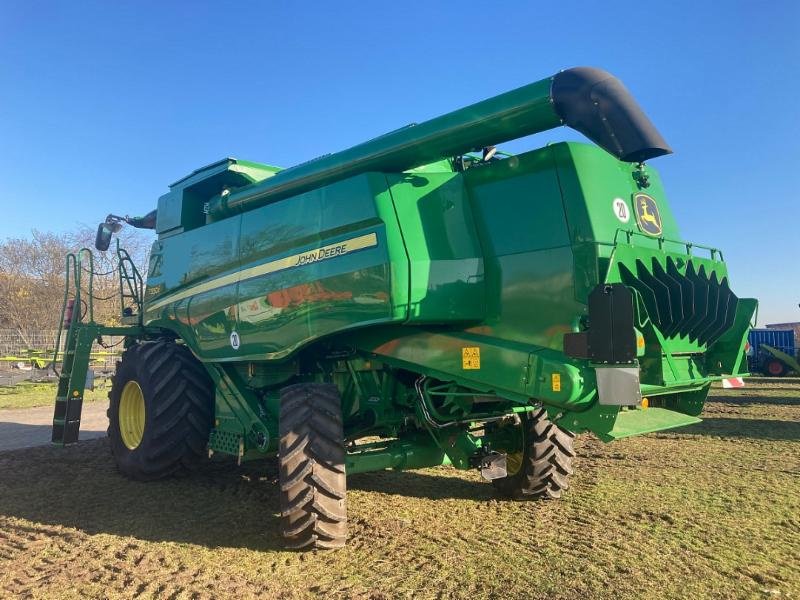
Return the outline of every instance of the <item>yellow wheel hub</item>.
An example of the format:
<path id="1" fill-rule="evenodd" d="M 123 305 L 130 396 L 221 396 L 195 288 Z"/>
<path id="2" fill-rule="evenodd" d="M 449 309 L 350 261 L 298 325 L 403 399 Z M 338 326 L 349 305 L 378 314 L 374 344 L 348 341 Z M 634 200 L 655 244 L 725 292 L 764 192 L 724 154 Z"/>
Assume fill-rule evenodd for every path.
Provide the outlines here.
<path id="1" fill-rule="evenodd" d="M 128 449 L 133 450 L 138 447 L 142 440 L 144 431 L 145 421 L 145 405 L 143 393 L 139 384 L 135 381 L 131 380 L 126 383 L 122 391 L 119 408 L 119 428 L 123 443 Z"/>
<path id="2" fill-rule="evenodd" d="M 512 476 L 517 474 L 521 470 L 524 456 L 523 450 L 516 452 L 507 454 L 506 458 L 507 476 Z"/>
<path id="3" fill-rule="evenodd" d="M 523 470 L 525 455 L 525 435 L 524 430 L 525 426 L 524 422 L 519 424 L 507 424 L 500 430 L 503 434 L 499 441 L 495 449 L 506 452 L 506 468 L 508 477 L 514 476 Z"/>

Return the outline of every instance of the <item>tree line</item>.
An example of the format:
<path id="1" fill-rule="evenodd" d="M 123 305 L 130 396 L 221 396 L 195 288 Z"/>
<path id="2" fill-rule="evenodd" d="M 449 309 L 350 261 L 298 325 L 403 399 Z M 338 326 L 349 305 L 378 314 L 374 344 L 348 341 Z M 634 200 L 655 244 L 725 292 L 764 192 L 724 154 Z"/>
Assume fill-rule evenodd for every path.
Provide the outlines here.
<path id="1" fill-rule="evenodd" d="M 0 241 L 0 329 L 14 329 L 30 347 L 30 332 L 58 329 L 64 295 L 66 266 L 66 254 L 78 252 L 81 248 L 90 248 L 94 257 L 93 297 L 95 320 L 105 324 L 118 324 L 122 309 L 119 291 L 119 275 L 114 244 L 106 253 L 94 249 L 95 230 L 86 226 L 80 226 L 73 231 L 62 233 L 34 230 L 29 237 L 10 237 Z M 118 234 L 122 248 L 126 248 L 144 279 L 146 262 L 152 235 L 132 228 L 125 228 Z M 88 298 L 88 272 L 82 274 L 82 298 Z M 85 299 L 80 309 L 84 316 L 87 310 Z M 84 268 L 89 268 L 84 260 Z"/>

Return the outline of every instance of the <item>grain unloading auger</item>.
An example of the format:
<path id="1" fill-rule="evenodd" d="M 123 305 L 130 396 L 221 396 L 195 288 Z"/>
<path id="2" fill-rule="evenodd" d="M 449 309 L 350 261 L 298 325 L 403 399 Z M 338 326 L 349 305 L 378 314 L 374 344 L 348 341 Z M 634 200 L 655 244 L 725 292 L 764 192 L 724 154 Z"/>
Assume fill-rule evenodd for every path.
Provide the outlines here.
<path id="1" fill-rule="evenodd" d="M 157 212 L 132 224 L 156 228 L 144 292 L 128 312 L 126 349 L 110 391 L 110 445 L 119 468 L 126 476 L 145 480 L 167 476 L 217 452 L 248 460 L 278 455 L 283 532 L 290 547 L 342 546 L 346 537 L 345 474 L 450 464 L 459 469 L 478 468 L 505 497 L 556 498 L 568 487 L 574 434 L 590 430 L 605 441 L 697 422 L 712 381 L 741 373 L 746 333 L 757 302 L 734 296 L 720 252 L 681 241 L 657 172 L 642 162 L 671 151 L 619 80 L 598 69 L 576 68 L 468 107 L 288 169 L 231 159 L 216 162 L 173 184 L 158 203 Z M 496 144 L 563 125 L 579 130 L 597 144 L 559 143 L 514 156 L 497 152 Z M 81 386 L 58 391 L 57 416 L 80 404 Z M 79 314 L 70 323 L 75 339 L 104 333 L 102 325 L 82 323 Z M 98 248 L 106 248 L 121 219 L 111 216 L 98 230 Z M 54 441 L 68 440 L 54 429 Z"/>

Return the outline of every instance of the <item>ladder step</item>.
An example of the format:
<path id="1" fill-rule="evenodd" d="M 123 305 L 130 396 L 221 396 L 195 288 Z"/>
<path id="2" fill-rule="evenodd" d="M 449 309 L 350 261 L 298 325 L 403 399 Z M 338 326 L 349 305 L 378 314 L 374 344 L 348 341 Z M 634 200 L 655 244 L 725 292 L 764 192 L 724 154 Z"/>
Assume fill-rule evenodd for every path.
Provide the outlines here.
<path id="1" fill-rule="evenodd" d="M 75 427 L 80 428 L 83 401 L 82 398 L 69 398 L 63 399 L 60 397 L 55 404 L 53 418 L 53 441 L 57 441 L 57 431 L 61 432 L 58 437 L 63 436 L 65 431 L 69 432 Z"/>
<path id="2" fill-rule="evenodd" d="M 80 421 L 73 421 L 75 422 L 62 423 L 54 423 L 51 442 L 57 444 L 69 444 L 77 442 L 79 433 L 80 425 Z"/>

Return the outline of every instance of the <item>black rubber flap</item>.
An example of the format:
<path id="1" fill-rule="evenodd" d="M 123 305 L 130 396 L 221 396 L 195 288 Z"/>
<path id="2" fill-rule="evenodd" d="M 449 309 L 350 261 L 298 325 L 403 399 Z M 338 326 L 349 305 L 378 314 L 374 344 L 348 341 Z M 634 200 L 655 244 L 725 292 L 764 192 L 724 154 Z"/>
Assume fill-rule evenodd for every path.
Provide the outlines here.
<path id="1" fill-rule="evenodd" d="M 630 271 L 626 265 L 620 263 L 620 270 L 623 280 L 629 285 L 638 290 L 647 310 L 647 313 L 655 324 L 660 323 L 660 316 L 657 298 L 655 291 Z M 640 261 L 637 260 L 637 264 L 641 264 Z"/>
<path id="2" fill-rule="evenodd" d="M 555 110 L 565 124 L 578 131 L 621 160 L 628 162 L 641 162 L 647 159 L 671 153 L 671 149 L 622 83 L 614 76 L 604 70 L 588 67 L 578 67 L 563 71 L 554 76 L 551 91 L 551 96 Z"/>
<path id="3" fill-rule="evenodd" d="M 657 259 L 653 257 L 652 262 L 652 271 L 656 278 L 664 284 L 668 288 L 669 298 L 669 304 L 671 312 L 671 322 L 668 328 L 662 329 L 664 336 L 669 337 L 678 332 L 680 325 L 684 319 L 682 292 L 680 281 L 674 278 L 665 270 Z"/>

